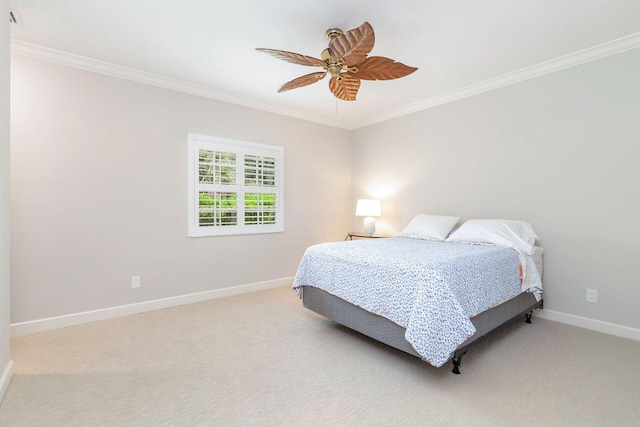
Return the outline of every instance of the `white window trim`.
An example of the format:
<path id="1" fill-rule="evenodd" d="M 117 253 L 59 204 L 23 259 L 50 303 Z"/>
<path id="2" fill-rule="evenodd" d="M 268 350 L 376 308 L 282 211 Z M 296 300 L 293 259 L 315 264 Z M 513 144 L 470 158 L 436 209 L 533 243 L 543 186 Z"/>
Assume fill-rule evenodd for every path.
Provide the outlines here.
<path id="1" fill-rule="evenodd" d="M 199 134 L 189 133 L 188 138 L 188 236 L 193 237 L 222 236 L 252 234 L 275 233 L 284 231 L 284 158 L 283 147 L 279 146 L 222 138 Z M 276 224 L 262 225 L 244 225 L 244 203 L 238 203 L 238 225 L 230 226 L 199 226 L 199 193 L 200 189 L 199 178 L 199 149 L 205 147 L 211 149 L 221 145 L 228 146 L 229 150 L 243 155 L 264 155 L 266 151 L 271 155 L 275 155 L 277 164 L 276 175 L 276 185 L 275 190 L 277 203 L 276 208 Z M 244 161 L 238 161 L 237 178 L 237 186 L 244 188 L 238 193 L 262 192 L 264 188 L 258 187 L 244 187 Z M 238 201 L 245 199 L 238 194 Z"/>

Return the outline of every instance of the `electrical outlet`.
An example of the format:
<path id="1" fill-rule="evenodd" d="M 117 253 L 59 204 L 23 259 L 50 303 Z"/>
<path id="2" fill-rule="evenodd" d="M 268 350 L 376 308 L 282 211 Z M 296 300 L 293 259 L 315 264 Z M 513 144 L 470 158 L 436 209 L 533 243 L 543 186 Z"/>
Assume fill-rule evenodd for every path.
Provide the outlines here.
<path id="1" fill-rule="evenodd" d="M 132 276 L 131 281 L 131 288 L 139 288 L 141 285 L 141 276 Z"/>
<path id="2" fill-rule="evenodd" d="M 596 290 L 590 289 L 586 289 L 586 301 L 592 303 L 597 303 L 598 295 L 598 291 Z"/>

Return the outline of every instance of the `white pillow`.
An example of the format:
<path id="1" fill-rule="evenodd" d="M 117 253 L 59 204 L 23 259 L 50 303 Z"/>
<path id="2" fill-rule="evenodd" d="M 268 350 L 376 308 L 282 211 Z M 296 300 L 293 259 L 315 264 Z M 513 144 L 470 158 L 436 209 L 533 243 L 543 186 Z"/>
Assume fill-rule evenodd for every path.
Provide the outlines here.
<path id="1" fill-rule="evenodd" d="M 423 239 L 431 239 L 444 240 L 459 220 L 460 217 L 420 214 L 415 217 L 412 220 L 399 235 L 402 236 Z"/>
<path id="2" fill-rule="evenodd" d="M 453 242 L 488 243 L 518 248 L 530 256 L 534 251 L 533 244 L 538 237 L 529 223 L 522 221 L 513 220 L 481 219 L 473 219 L 465 222 L 453 233 L 445 240 Z"/>

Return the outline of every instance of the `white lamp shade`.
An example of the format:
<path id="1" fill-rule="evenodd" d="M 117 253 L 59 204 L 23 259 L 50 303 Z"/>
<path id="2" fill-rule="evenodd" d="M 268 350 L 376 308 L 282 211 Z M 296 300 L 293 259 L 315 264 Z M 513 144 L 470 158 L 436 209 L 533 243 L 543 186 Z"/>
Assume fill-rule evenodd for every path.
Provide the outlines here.
<path id="1" fill-rule="evenodd" d="M 356 216 L 360 216 L 371 217 L 381 216 L 381 205 L 380 200 L 368 199 L 358 199 L 357 202 L 356 212 Z"/>

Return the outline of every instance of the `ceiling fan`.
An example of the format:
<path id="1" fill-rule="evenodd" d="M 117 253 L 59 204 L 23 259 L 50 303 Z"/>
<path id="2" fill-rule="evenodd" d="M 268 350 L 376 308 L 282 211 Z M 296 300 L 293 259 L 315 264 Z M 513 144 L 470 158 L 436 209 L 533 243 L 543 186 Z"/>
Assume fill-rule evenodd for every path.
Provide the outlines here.
<path id="1" fill-rule="evenodd" d="M 322 67 L 325 71 L 312 73 L 297 78 L 284 84 L 278 89 L 278 93 L 312 84 L 324 78 L 327 74 L 331 74 L 329 85 L 330 90 L 337 98 L 347 101 L 355 101 L 362 80 L 389 80 L 403 77 L 415 72 L 417 68 L 407 66 L 390 58 L 378 56 L 367 57 L 375 42 L 374 30 L 368 22 L 364 22 L 360 27 L 345 32 L 336 28 L 331 28 L 326 31 L 326 35 L 329 40 L 329 47 L 321 52 L 321 59 L 286 51 L 263 48 L 255 49 L 285 61 L 301 65 Z"/>

